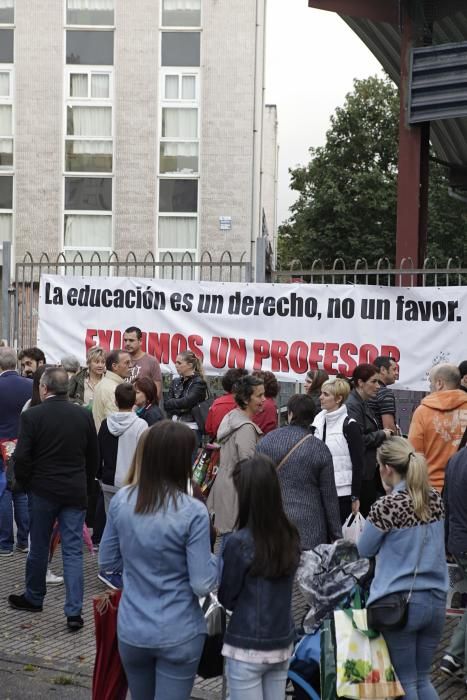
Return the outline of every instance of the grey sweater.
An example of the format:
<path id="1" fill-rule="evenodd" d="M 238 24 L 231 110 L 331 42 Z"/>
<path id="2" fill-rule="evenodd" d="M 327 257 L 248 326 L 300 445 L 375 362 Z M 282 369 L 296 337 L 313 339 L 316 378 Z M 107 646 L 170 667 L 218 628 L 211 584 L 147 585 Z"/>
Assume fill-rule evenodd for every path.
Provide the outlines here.
<path id="1" fill-rule="evenodd" d="M 342 537 L 342 528 L 331 453 L 326 445 L 312 435 L 284 462 L 278 473 L 285 512 L 298 529 L 303 550 L 310 549 L 320 544 L 329 543 Z M 289 425 L 275 430 L 263 437 L 257 447 L 257 451 L 268 456 L 278 465 L 285 456 L 309 431 L 299 426 Z"/>

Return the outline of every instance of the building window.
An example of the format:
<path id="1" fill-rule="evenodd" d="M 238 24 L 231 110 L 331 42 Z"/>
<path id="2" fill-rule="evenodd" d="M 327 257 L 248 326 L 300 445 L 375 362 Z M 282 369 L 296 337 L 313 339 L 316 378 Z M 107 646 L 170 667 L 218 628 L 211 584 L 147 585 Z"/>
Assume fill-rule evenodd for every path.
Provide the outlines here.
<path id="1" fill-rule="evenodd" d="M 5 241 L 12 241 L 12 213 L 0 213 L 0 246 Z"/>
<path id="2" fill-rule="evenodd" d="M 14 60 L 14 29 L 0 29 L 0 64 L 13 64 Z"/>
<path id="3" fill-rule="evenodd" d="M 113 65 L 114 57 L 114 35 L 113 31 L 89 31 L 71 30 L 66 32 L 66 60 L 67 64 L 79 65 Z"/>
<path id="4" fill-rule="evenodd" d="M 66 141 L 65 162 L 65 168 L 66 172 L 87 172 L 91 173 L 96 172 L 108 173 L 112 172 L 113 151 L 112 141 L 88 140 L 73 140 L 71 139 Z"/>
<path id="5" fill-rule="evenodd" d="M 66 5 L 66 22 L 70 25 L 100 25 L 113 26 L 114 22 L 114 0 L 67 0 Z"/>
<path id="6" fill-rule="evenodd" d="M 184 253 L 188 252 L 196 260 L 198 231 L 198 179 L 161 179 L 159 186 L 159 209 L 161 213 L 158 219 L 158 245 L 159 259 L 164 259 L 164 252 L 171 252 L 175 260 L 180 260 Z"/>
<path id="7" fill-rule="evenodd" d="M 66 250 L 81 251 L 110 250 L 112 245 L 112 178 L 79 178 L 65 177 L 64 245 Z"/>
<path id="8" fill-rule="evenodd" d="M 102 100 L 109 99 L 111 95 L 111 73 L 107 72 L 91 71 L 70 72 L 68 84 L 68 98 L 95 99 Z"/>
<path id="9" fill-rule="evenodd" d="M 65 154 L 63 247 L 68 260 L 79 252 L 85 261 L 89 260 L 96 251 L 104 261 L 109 256 L 113 243 L 112 216 L 113 126 L 113 85 L 114 31 L 102 30 L 68 29 L 66 33 L 65 102 Z M 68 25 L 114 26 L 114 0 L 66 0 L 66 20 Z"/>
<path id="10" fill-rule="evenodd" d="M 183 142 L 161 141 L 160 146 L 160 173 L 165 174 L 193 174 L 197 173 L 199 168 L 198 161 L 198 143 L 194 142 Z"/>
<path id="11" fill-rule="evenodd" d="M 176 67 L 180 66 L 187 67 L 191 66 L 196 67 L 200 67 L 200 32 L 163 32 L 161 42 L 161 65 L 164 66 Z"/>
<path id="12" fill-rule="evenodd" d="M 198 181 L 193 179 L 161 179 L 159 191 L 159 212 L 171 212 L 175 213 L 180 212 L 187 212 L 196 213 L 198 208 Z"/>
<path id="13" fill-rule="evenodd" d="M 14 24 L 14 0 L 0 0 L 0 24 Z"/>
<path id="14" fill-rule="evenodd" d="M 112 218 L 110 214 L 107 215 L 77 214 L 66 213 L 64 224 L 64 244 L 65 250 L 72 251 L 89 251 L 89 252 L 105 250 L 109 251 L 112 247 Z"/>
<path id="15" fill-rule="evenodd" d="M 198 138 L 198 110 L 191 108 L 170 108 L 162 107 L 162 128 L 161 132 L 162 138 Z"/>
<path id="16" fill-rule="evenodd" d="M 13 176 L 0 176 L 0 210 L 13 210 Z"/>
<path id="17" fill-rule="evenodd" d="M 11 97 L 12 90 L 11 89 L 11 71 L 3 70 L 0 66 L 0 99 L 7 99 Z"/>
<path id="18" fill-rule="evenodd" d="M 112 211 L 112 180 L 109 178 L 87 178 L 89 177 L 77 178 L 67 177 L 65 180 L 65 210 Z"/>
<path id="19" fill-rule="evenodd" d="M 164 101 L 171 101 L 173 100 L 186 102 L 187 101 L 197 101 L 197 86 L 198 78 L 197 74 L 185 73 L 171 73 L 173 72 L 164 74 Z"/>
<path id="20" fill-rule="evenodd" d="M 12 223 L 13 201 L 13 176 L 0 176 L 0 246 L 5 241 L 12 241 Z"/>
<path id="21" fill-rule="evenodd" d="M 13 106 L 12 102 L 13 88 L 12 84 L 13 78 L 13 73 L 12 69 L 7 70 L 0 65 L 0 171 L 13 168 Z"/>
<path id="22" fill-rule="evenodd" d="M 159 216 L 159 249 L 171 250 L 176 249 L 184 251 L 189 250 L 196 251 L 197 243 L 197 217 L 177 217 Z"/>
<path id="23" fill-rule="evenodd" d="M 162 25 L 165 26 L 192 27 L 201 25 L 201 0 L 162 0 Z"/>
<path id="24" fill-rule="evenodd" d="M 97 107 L 77 106 L 67 106 L 67 136 L 95 137 L 112 137 L 112 115 L 110 107 Z"/>
<path id="25" fill-rule="evenodd" d="M 67 94 L 66 136 L 65 149 L 65 172 L 111 173 L 113 165 L 112 120 L 113 71 L 103 71 L 87 68 L 79 71 L 68 69 L 66 74 Z"/>

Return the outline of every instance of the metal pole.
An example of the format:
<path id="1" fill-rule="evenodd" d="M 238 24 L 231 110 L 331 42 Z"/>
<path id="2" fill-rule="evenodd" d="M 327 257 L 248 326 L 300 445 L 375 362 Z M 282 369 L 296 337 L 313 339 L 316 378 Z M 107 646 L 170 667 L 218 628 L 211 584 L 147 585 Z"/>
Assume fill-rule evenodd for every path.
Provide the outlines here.
<path id="1" fill-rule="evenodd" d="M 256 240 L 256 250 L 255 281 L 261 283 L 266 281 L 266 237 L 258 237 Z"/>
<path id="2" fill-rule="evenodd" d="M 10 344 L 10 330 L 11 314 L 9 290 L 11 277 L 11 241 L 3 241 L 3 248 L 2 281 L 2 338 L 6 339 L 9 346 Z"/>

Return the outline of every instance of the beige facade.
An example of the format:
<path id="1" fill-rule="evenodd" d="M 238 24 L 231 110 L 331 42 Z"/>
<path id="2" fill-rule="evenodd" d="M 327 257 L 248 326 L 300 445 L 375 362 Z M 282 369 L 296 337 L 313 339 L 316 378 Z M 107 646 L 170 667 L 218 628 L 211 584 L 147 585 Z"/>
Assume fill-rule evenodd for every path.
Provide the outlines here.
<path id="1" fill-rule="evenodd" d="M 12 237 L 14 256 L 19 261 L 28 250 L 36 259 L 43 250 L 53 257 L 65 250 L 70 257 L 79 249 L 88 257 L 97 249 L 105 257 L 112 248 L 120 255 L 133 249 L 139 257 L 150 251 L 158 258 L 169 252 L 179 259 L 187 249 L 195 259 L 207 250 L 216 260 L 226 249 L 237 260 L 242 254 L 255 265 L 255 241 L 262 233 L 263 209 L 271 239 L 275 234 L 277 139 L 277 116 L 274 107 L 263 108 L 265 0 L 192 0 L 187 3 L 180 0 L 46 0 L 8 0 L 15 5 L 14 25 L 0 24 L 0 28 L 14 31 L 14 74 L 13 113 L 14 162 L 11 167 L 0 165 L 0 178 L 13 176 Z M 70 55 L 67 34 L 73 33 L 73 46 L 83 47 L 83 56 L 95 56 L 94 48 L 87 54 L 88 43 L 104 33 L 113 35 L 113 60 L 96 64 Z M 114 24 L 88 21 L 88 13 L 73 15 L 70 9 L 94 7 L 109 10 Z M 181 27 L 172 21 L 181 7 L 189 7 L 200 22 Z M 182 44 L 190 65 L 181 65 L 175 49 Z M 0 216 L 8 217 L 10 210 L 2 207 L 0 180 Z M 193 58 L 199 43 L 199 64 Z M 0 50 L 0 87 L 2 75 Z"/>

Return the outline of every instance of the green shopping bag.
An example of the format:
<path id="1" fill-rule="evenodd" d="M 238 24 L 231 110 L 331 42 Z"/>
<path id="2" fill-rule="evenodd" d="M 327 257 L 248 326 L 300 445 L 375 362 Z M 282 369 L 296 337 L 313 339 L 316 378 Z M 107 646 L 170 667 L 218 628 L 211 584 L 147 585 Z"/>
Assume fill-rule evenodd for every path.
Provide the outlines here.
<path id="1" fill-rule="evenodd" d="M 320 679 L 321 693 L 320 691 L 321 700 L 336 700 L 336 683 L 337 679 L 336 662 L 335 641 L 334 624 L 332 619 L 326 619 L 322 624 L 320 636 Z"/>

